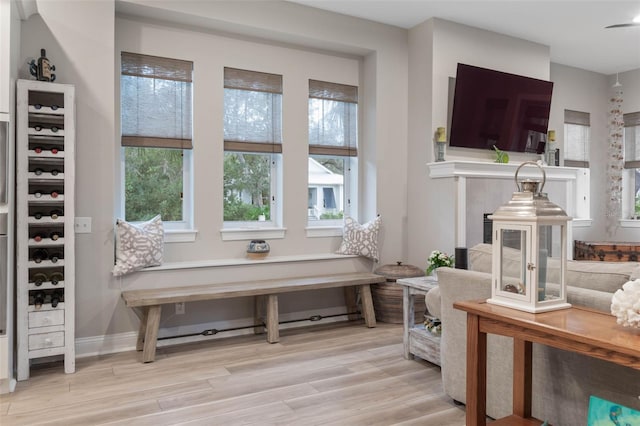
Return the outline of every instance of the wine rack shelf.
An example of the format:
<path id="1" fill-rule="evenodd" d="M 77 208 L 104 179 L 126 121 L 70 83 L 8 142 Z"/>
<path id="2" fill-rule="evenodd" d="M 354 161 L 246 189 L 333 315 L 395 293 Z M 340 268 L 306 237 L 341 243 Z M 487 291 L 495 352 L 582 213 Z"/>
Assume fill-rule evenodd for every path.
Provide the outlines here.
<path id="1" fill-rule="evenodd" d="M 75 88 L 70 85 L 35 81 L 19 80 L 17 84 L 17 123 L 16 176 L 17 190 L 16 269 L 17 291 L 17 380 L 29 379 L 31 360 L 41 358 L 64 355 L 64 371 L 71 374 L 75 369 L 75 242 L 74 234 L 75 202 Z"/>

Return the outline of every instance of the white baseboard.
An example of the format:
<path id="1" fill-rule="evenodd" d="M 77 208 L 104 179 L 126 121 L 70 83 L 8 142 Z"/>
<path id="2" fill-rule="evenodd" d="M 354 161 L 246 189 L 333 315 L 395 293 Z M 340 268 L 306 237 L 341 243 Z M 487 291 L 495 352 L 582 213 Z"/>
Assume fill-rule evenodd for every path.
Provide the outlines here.
<path id="1" fill-rule="evenodd" d="M 76 353 L 76 358 L 80 358 L 136 350 L 137 332 L 125 332 L 114 334 L 79 338 L 75 339 Z M 349 320 L 347 315 L 339 315 L 347 311 L 344 306 L 324 309 L 298 312 L 280 315 L 280 321 L 286 321 L 303 318 L 308 318 L 313 315 L 327 316 L 332 315 L 340 316 L 325 318 L 319 321 L 302 321 L 280 325 L 280 330 L 308 326 L 313 324 L 339 322 Z M 254 324 L 253 317 L 231 321 L 205 323 L 179 327 L 161 328 L 159 332 L 159 337 L 183 335 L 197 333 L 210 329 L 221 329 L 248 326 Z M 188 337 L 174 338 L 158 341 L 157 348 L 177 344 L 224 338 L 250 334 L 254 334 L 253 327 L 239 330 L 226 331 L 210 336 L 204 336 L 200 335 Z"/>

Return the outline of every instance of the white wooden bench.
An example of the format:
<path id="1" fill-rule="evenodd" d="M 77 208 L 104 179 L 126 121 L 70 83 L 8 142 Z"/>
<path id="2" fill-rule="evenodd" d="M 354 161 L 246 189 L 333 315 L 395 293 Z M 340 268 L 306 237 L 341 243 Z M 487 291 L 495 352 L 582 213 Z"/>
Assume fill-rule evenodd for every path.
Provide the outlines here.
<path id="1" fill-rule="evenodd" d="M 371 273 L 347 273 L 343 274 L 241 282 L 153 289 L 123 291 L 121 295 L 127 307 L 143 309 L 138 335 L 136 349 L 143 352 L 143 362 L 154 362 L 162 305 L 167 304 L 252 296 L 256 297 L 256 308 L 255 317 L 258 322 L 264 321 L 267 332 L 267 342 L 272 343 L 279 342 L 278 294 L 299 291 L 353 286 L 359 289 L 362 307 L 362 313 L 367 327 L 376 327 L 376 322 L 370 288 L 370 284 L 382 283 L 386 281 L 385 277 Z M 349 297 L 346 305 L 355 306 L 355 297 Z M 264 311 L 266 300 L 266 314 Z"/>

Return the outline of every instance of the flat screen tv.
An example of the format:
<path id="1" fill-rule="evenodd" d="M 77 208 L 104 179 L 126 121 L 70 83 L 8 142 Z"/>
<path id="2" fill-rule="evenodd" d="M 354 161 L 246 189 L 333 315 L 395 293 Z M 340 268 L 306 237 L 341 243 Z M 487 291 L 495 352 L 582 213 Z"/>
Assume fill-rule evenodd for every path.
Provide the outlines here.
<path id="1" fill-rule="evenodd" d="M 449 140 L 451 146 L 484 149 L 491 149 L 495 146 L 501 150 L 517 152 L 544 153 L 553 86 L 551 82 L 458 63 Z"/>

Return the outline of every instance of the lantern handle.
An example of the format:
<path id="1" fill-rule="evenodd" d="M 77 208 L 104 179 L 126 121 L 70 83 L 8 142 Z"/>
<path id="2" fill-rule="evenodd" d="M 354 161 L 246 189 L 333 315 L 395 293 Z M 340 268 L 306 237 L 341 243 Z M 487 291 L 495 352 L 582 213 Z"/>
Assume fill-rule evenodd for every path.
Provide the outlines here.
<path id="1" fill-rule="evenodd" d="M 521 192 L 522 190 L 520 186 L 517 177 L 518 179 L 518 174 L 521 168 L 526 165 L 532 165 L 538 167 L 542 173 L 542 182 L 539 190 L 538 193 L 542 193 L 543 191 L 544 186 L 546 182 L 546 173 L 542 167 L 536 162 L 532 161 L 526 161 L 528 162 L 524 162 L 517 168 L 514 179 L 515 181 L 517 190 Z"/>

